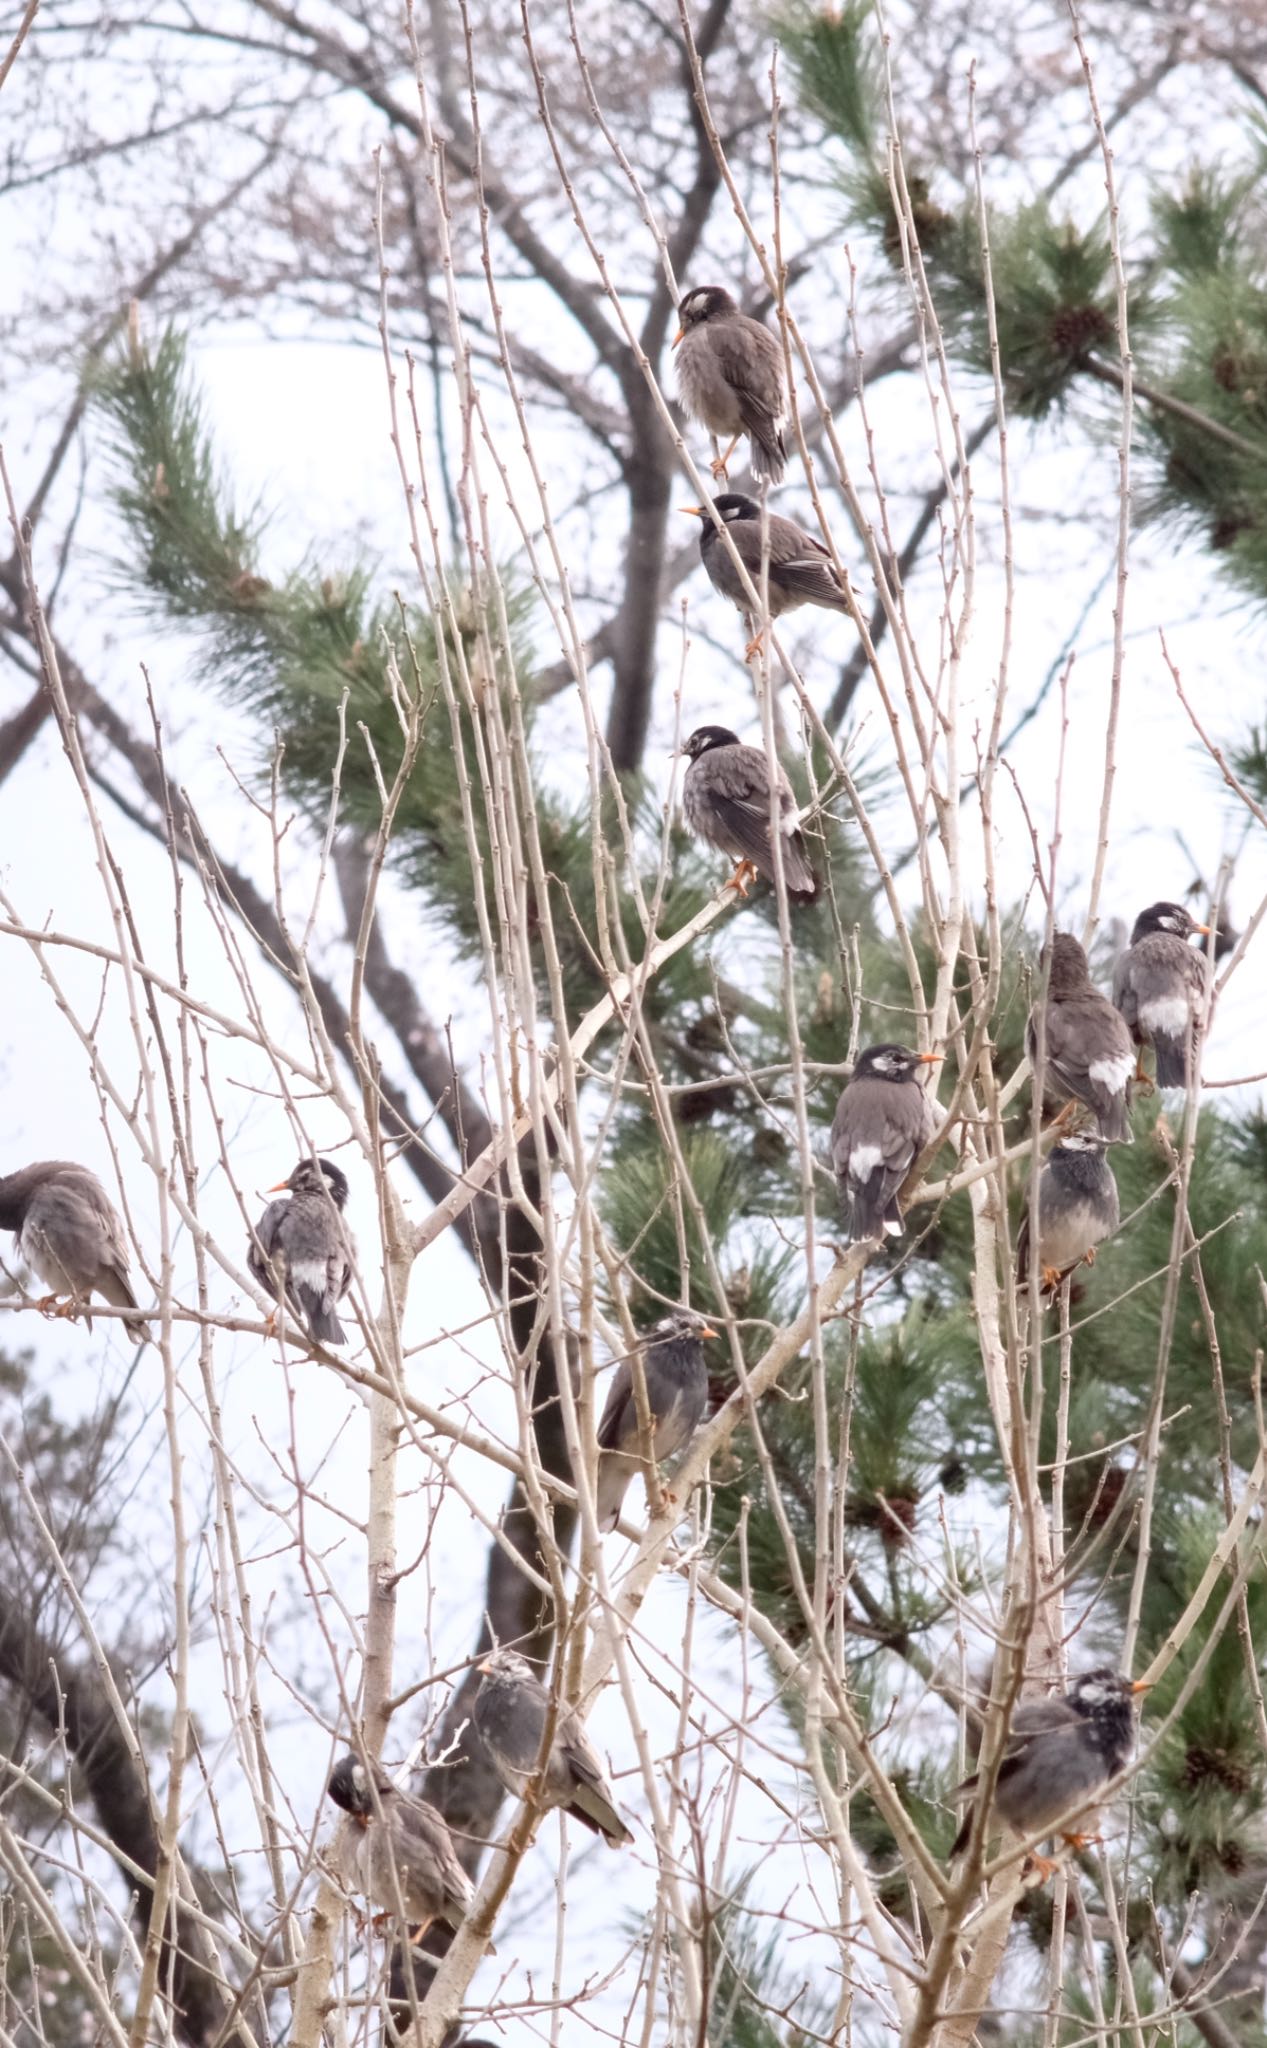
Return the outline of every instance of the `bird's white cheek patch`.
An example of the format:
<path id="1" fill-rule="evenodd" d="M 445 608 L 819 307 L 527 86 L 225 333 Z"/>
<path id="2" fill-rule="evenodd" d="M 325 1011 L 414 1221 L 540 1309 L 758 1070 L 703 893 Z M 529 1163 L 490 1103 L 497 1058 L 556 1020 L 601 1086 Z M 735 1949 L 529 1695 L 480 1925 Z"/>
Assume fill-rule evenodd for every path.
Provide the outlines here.
<path id="1" fill-rule="evenodd" d="M 1134 1058 L 1129 1054 L 1112 1059 L 1099 1060 L 1091 1063 L 1088 1069 L 1089 1078 L 1114 1094 L 1122 1091 L 1134 1069 Z"/>
<path id="2" fill-rule="evenodd" d="M 882 1153 L 880 1147 L 873 1145 L 859 1145 L 854 1147 L 849 1156 L 848 1167 L 849 1178 L 857 1182 L 865 1182 L 882 1162 Z"/>
<path id="3" fill-rule="evenodd" d="M 1167 1036 L 1182 1036 L 1188 1028 L 1190 1013 L 1186 999 L 1172 998 L 1158 999 L 1139 1008 L 1138 1017 L 1140 1025 L 1147 1031 Z"/>

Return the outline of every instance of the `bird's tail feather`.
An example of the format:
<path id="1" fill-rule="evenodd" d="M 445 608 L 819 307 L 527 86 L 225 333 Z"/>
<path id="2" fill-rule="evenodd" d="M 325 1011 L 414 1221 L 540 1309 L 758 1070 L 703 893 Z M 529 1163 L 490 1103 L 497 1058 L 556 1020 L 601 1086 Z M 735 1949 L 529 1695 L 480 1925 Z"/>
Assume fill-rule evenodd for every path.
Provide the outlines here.
<path id="1" fill-rule="evenodd" d="M 1156 1065 L 1156 1080 L 1159 1088 L 1184 1088 L 1187 1084 L 1188 1075 L 1187 1044 L 1184 1038 L 1155 1034 L 1153 1040 Z"/>
<path id="2" fill-rule="evenodd" d="M 632 1834 L 609 1801 L 594 1787 L 580 1786 L 569 1809 L 573 1816 L 595 1832 L 603 1835 L 611 1846 L 618 1847 L 633 1840 Z"/>
<path id="3" fill-rule="evenodd" d="M 308 1319 L 310 1333 L 314 1340 L 323 1344 L 340 1346 L 346 1343 L 346 1334 L 336 1315 L 321 1304 L 310 1309 Z"/>

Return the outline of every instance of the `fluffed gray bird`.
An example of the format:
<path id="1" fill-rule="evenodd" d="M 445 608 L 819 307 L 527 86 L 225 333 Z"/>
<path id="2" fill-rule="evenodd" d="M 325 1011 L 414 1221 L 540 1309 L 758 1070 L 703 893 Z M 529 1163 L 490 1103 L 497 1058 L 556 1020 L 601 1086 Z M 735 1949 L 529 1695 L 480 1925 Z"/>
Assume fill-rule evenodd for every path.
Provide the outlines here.
<path id="1" fill-rule="evenodd" d="M 255 1228 L 248 1250 L 248 1266 L 261 1287 L 285 1300 L 297 1320 L 305 1322 L 314 1341 L 331 1345 L 343 1345 L 347 1338 L 335 1312 L 337 1302 L 348 1292 L 353 1272 L 352 1245 L 341 1216 L 349 1194 L 349 1184 L 340 1167 L 325 1159 L 303 1159 L 296 1165 L 289 1178 L 268 1192 L 289 1191 L 289 1199 L 270 1202 Z"/>
<path id="2" fill-rule="evenodd" d="M 1047 1106 L 1065 1108 L 1071 1099 L 1092 1110 L 1102 1134 L 1111 1142 L 1133 1142 L 1128 1121 L 1135 1060 L 1129 1029 L 1110 1001 L 1091 982 L 1085 950 L 1074 936 L 1059 932 L 1053 935 L 1045 1010 L 1045 1053 L 1044 1098 Z M 1031 1061 L 1036 1061 L 1038 1050 L 1037 1010 L 1030 1013 L 1026 1043 Z"/>
<path id="3" fill-rule="evenodd" d="M 525 1799 L 539 1771 L 551 1696 L 526 1659 L 511 1650 L 497 1650 L 477 1666 L 483 1678 L 472 1709 L 475 1726 L 502 1784 L 516 1798 Z M 618 1812 L 601 1764 L 578 1716 L 570 1707 L 559 1705 L 548 1756 L 535 1794 L 546 1808 L 559 1807 L 616 1848 L 634 1838 Z"/>
<path id="4" fill-rule="evenodd" d="M 1037 1192 L 1038 1223 L 1036 1232 L 1028 1204 L 1022 1217 L 1016 1247 L 1018 1278 L 1023 1286 L 1028 1280 L 1031 1243 L 1035 1241 L 1043 1292 L 1052 1292 L 1080 1263 L 1094 1264 L 1097 1246 L 1117 1229 L 1120 1219 L 1120 1201 L 1116 1182 L 1106 1156 L 1109 1141 L 1099 1133 L 1084 1129 L 1066 1135 L 1053 1148 L 1040 1173 Z"/>
<path id="5" fill-rule="evenodd" d="M 770 619 L 806 604 L 848 613 L 850 603 L 825 547 L 790 519 L 769 513 L 765 522 L 765 591 Z M 680 510 L 702 520 L 699 554 L 713 586 L 745 615 L 751 637 L 745 653 L 749 659 L 760 644 L 761 633 L 756 631 L 752 606 L 723 539 L 705 507 L 688 505 Z M 763 532 L 761 505 L 741 492 L 718 495 L 712 504 L 759 594 L 762 590 Z"/>
<path id="6" fill-rule="evenodd" d="M 702 1340 L 716 1335 L 702 1317 L 682 1309 L 656 1322 L 641 1353 L 648 1408 L 653 1422 L 652 1449 L 657 1465 L 686 1447 L 702 1421 L 708 1400 L 708 1382 Z M 616 1528 L 629 1482 L 642 1467 L 632 1361 L 625 1359 L 617 1367 L 596 1433 L 600 1450 L 596 1494 L 598 1528 L 605 1533 Z"/>
<path id="7" fill-rule="evenodd" d="M 770 766 L 763 751 L 742 742 L 727 728 L 709 724 L 692 732 L 681 751 L 691 761 L 683 781 L 683 808 L 688 828 L 697 836 L 735 859 L 738 864 L 729 884 L 745 896 L 751 875 L 757 872 L 774 881 L 774 857 L 771 834 L 771 790 L 776 794 L 785 884 L 790 895 L 810 898 L 816 893 L 816 879 L 798 823 L 796 799 L 781 765 Z"/>
<path id="8" fill-rule="evenodd" d="M 1119 957 L 1114 971 L 1113 999 L 1137 1047 L 1151 1046 L 1155 1056 L 1157 1085 L 1162 1088 L 1185 1088 L 1190 1067 L 1195 1072 L 1196 1048 L 1205 1002 L 1206 971 L 1204 957 L 1187 943 L 1195 935 L 1209 937 L 1209 927 L 1195 921 L 1184 906 L 1165 901 L 1153 904 L 1137 916 L 1129 945 Z"/>
<path id="9" fill-rule="evenodd" d="M 899 1235 L 904 1225 L 897 1195 L 910 1170 L 937 1130 L 936 1106 L 922 1084 L 920 1068 L 942 1059 L 940 1054 L 918 1052 L 886 1042 L 862 1050 L 838 1102 L 831 1130 L 830 1147 L 848 1239 L 854 1243 L 885 1234 Z"/>
<path id="10" fill-rule="evenodd" d="M 1108 1783 L 1125 1767 L 1134 1746 L 1138 1695 L 1149 1688 L 1144 1681 L 1131 1682 L 1106 1665 L 1079 1675 L 1064 1695 L 1020 1704 L 1014 1711 L 995 1787 L 994 1813 L 1021 1837 L 1040 1837 L 1059 1823 L 1063 1839 L 1072 1847 L 1081 1847 L 1085 1838 L 1078 1831 L 1078 1822 L 1088 1820 Z M 966 1847 L 975 1811 L 970 1805 L 949 1854 L 954 1858 Z M 980 1776 L 975 1772 L 956 1789 L 956 1799 L 976 1791 Z"/>
<path id="11" fill-rule="evenodd" d="M 94 1291 L 113 1307 L 135 1311 L 138 1306 L 131 1282 L 123 1224 L 96 1175 L 74 1162 L 41 1161 L 0 1178 L 0 1228 L 15 1232 L 21 1256 L 52 1292 L 40 1305 L 46 1312 L 70 1316 L 82 1311 L 89 1331 L 93 1324 L 85 1307 Z M 124 1318 L 126 1332 L 135 1342 L 145 1342 L 149 1335 L 147 1323 L 140 1316 Z"/>
<path id="12" fill-rule="evenodd" d="M 376 1773 L 372 1783 L 367 1767 L 351 1752 L 337 1763 L 328 1784 L 328 1796 L 354 1821 L 347 1877 L 373 1904 L 393 1914 L 401 1908 L 412 1929 L 410 1939 L 416 1945 L 437 1918 L 455 1930 L 461 1926 L 473 1896 L 473 1887 L 457 1856 L 448 1827 L 439 1812 L 427 1802 L 414 1799 L 395 1788 L 384 1775 Z"/>
<path id="13" fill-rule="evenodd" d="M 762 323 L 742 313 L 731 294 L 720 286 L 697 287 L 684 296 L 678 308 L 680 325 L 674 340 L 680 398 L 688 413 L 720 440 L 731 439 L 725 453 L 711 464 L 714 476 L 725 477 L 728 460 L 741 435 L 748 434 L 752 474 L 777 484 L 783 475 L 787 457 L 782 429 L 787 410 L 782 352 L 776 338 Z"/>

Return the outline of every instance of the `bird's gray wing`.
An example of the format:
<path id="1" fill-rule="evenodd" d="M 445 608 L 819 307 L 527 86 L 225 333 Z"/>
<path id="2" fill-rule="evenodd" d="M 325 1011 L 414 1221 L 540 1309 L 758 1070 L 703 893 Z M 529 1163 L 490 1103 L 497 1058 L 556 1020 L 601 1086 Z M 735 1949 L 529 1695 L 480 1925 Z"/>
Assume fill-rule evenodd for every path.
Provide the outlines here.
<path id="1" fill-rule="evenodd" d="M 933 1132 L 936 1117 L 923 1089 L 863 1077 L 843 1092 L 831 1135 L 832 1162 L 839 1182 L 855 1211 L 858 1231 L 865 1236 L 878 1235 L 909 1170 Z"/>
<path id="2" fill-rule="evenodd" d="M 715 323 L 710 338 L 717 359 L 737 401 L 744 429 L 782 465 L 783 457 L 782 438 L 779 430 L 786 409 L 783 388 L 783 360 L 779 345 L 768 329 L 745 316 L 740 321 Z"/>
<path id="3" fill-rule="evenodd" d="M 1074 1001 L 1048 1005 L 1047 1016 L 1047 1064 L 1059 1087 L 1094 1109 L 1106 1136 L 1127 1136 L 1126 1109 L 1129 1102 L 1129 1084 L 1136 1065 L 1131 1036 L 1125 1021 L 1106 999 L 1093 992 Z"/>
<path id="4" fill-rule="evenodd" d="M 460 1925 L 473 1892 L 470 1881 L 458 1859 L 448 1827 L 439 1813 L 431 1806 L 399 1794 L 390 1804 L 389 1810 L 393 1847 L 402 1871 L 416 1877 L 420 1884 L 433 1894 L 440 1908 L 440 1916 L 455 1928 Z"/>
<path id="5" fill-rule="evenodd" d="M 1061 1729 L 1077 1730 L 1083 1726 L 1082 1719 L 1063 1697 L 1055 1696 L 1050 1699 L 1024 1702 L 1017 1706 L 1013 1713 L 999 1769 L 999 1782 L 1016 1769 L 1036 1735 L 1047 1735 Z M 955 1797 L 976 1791 L 979 1783 L 979 1772 L 973 1772 L 955 1788 Z"/>
<path id="6" fill-rule="evenodd" d="M 276 1292 L 277 1282 L 272 1263 L 279 1249 L 279 1232 L 281 1222 L 289 1206 L 288 1199 L 280 1198 L 269 1203 L 252 1231 L 248 1248 L 248 1266 L 253 1276 L 263 1288 L 270 1292 Z"/>
<path id="7" fill-rule="evenodd" d="M 708 766 L 707 793 L 737 858 L 747 858 L 768 878 L 773 879 L 773 856 L 770 827 L 770 801 L 771 773 L 764 754 L 754 747 L 743 745 L 718 749 L 703 757 L 702 766 Z M 780 767 L 774 777 L 780 815 L 784 815 L 795 805 L 790 788 Z M 787 844 L 793 848 L 793 855 L 785 854 L 785 866 L 796 868 L 794 838 L 789 835 Z M 789 872 L 788 881 L 793 888 L 800 886 L 800 878 Z"/>
<path id="8" fill-rule="evenodd" d="M 820 542 L 786 518 L 771 518 L 769 540 L 770 579 L 796 600 L 844 610 L 849 606 L 828 551 Z M 759 526 L 754 521 L 752 528 L 756 542 L 754 551 L 759 568 L 760 553 Z"/>
<path id="9" fill-rule="evenodd" d="M 597 1441 L 600 1449 L 607 1451 L 626 1448 L 627 1437 L 636 1439 L 636 1406 L 633 1396 L 632 1367 L 626 1359 L 617 1367 L 597 1429 Z"/>
<path id="10" fill-rule="evenodd" d="M 560 1715 L 554 1753 L 570 1776 L 572 1783 L 571 1809 L 578 1818 L 615 1842 L 633 1839 L 616 1808 L 600 1761 L 574 1710 L 564 1710 Z"/>

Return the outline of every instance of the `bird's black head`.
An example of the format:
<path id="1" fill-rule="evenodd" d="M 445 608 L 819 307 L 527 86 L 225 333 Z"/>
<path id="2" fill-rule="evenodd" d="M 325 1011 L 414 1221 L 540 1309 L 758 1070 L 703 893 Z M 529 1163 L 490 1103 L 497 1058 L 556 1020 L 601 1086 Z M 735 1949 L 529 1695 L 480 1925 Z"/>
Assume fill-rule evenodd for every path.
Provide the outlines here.
<path id="1" fill-rule="evenodd" d="M 298 1162 L 287 1181 L 279 1185 L 295 1194 L 326 1193 L 340 1211 L 345 1207 L 349 1192 L 349 1182 L 340 1167 L 325 1159 L 305 1159 Z"/>
<path id="2" fill-rule="evenodd" d="M 718 286 L 696 287 L 683 296 L 678 308 L 680 324 L 677 340 L 696 326 L 711 319 L 732 316 L 738 311 L 735 300 L 726 289 Z"/>
<path id="3" fill-rule="evenodd" d="M 717 1337 L 717 1331 L 698 1313 L 689 1309 L 679 1308 L 659 1319 L 648 1332 L 648 1344 L 655 1344 L 692 1340 L 697 1342 L 704 1339 Z"/>
<path id="4" fill-rule="evenodd" d="M 1196 921 L 1184 906 L 1172 902 L 1160 901 L 1150 906 L 1138 915 L 1132 933 L 1132 944 L 1154 933 L 1165 933 L 1186 940 L 1196 934 L 1208 936 L 1209 927 Z"/>
<path id="5" fill-rule="evenodd" d="M 1071 1131 L 1056 1144 L 1051 1155 L 1054 1160 L 1058 1154 L 1083 1156 L 1107 1151 L 1110 1140 L 1094 1129 L 1085 1128 Z"/>
<path id="6" fill-rule="evenodd" d="M 762 507 L 746 493 L 728 492 L 718 496 L 713 501 L 714 509 L 726 524 L 744 521 L 760 521 Z"/>
<path id="7" fill-rule="evenodd" d="M 694 761 L 715 748 L 738 744 L 738 737 L 732 730 L 716 725 L 708 725 L 695 729 L 679 751 Z"/>
<path id="8" fill-rule="evenodd" d="M 724 493 L 713 500 L 713 510 L 725 525 L 761 520 L 761 507 L 757 502 L 743 493 Z M 710 517 L 707 505 L 692 505 L 679 508 L 686 514 L 697 517 L 701 522 L 699 541 L 702 554 L 717 542 L 718 536 L 717 528 Z"/>
<path id="9" fill-rule="evenodd" d="M 894 1043 L 882 1043 L 867 1048 L 860 1052 L 851 1079 L 874 1078 L 892 1081 L 906 1081 L 915 1077 L 920 1066 L 932 1063 L 943 1056 L 936 1054 L 923 1054 Z"/>
<path id="10" fill-rule="evenodd" d="M 1134 1723 L 1137 1695 L 1148 1689 L 1144 1682 L 1135 1682 L 1107 1666 L 1100 1666 L 1078 1675 L 1071 1682 L 1067 1696 L 1070 1705 L 1083 1717 L 1113 1730 L 1129 1731 Z"/>
<path id="11" fill-rule="evenodd" d="M 373 1813 L 373 1798 L 370 1775 L 364 1764 L 352 1753 L 348 1753 L 336 1764 L 328 1783 L 327 1792 L 332 1801 L 346 1812 L 361 1820 L 367 1819 Z M 380 1792 L 390 1790 L 385 1780 L 380 1780 L 379 1786 Z"/>
<path id="12" fill-rule="evenodd" d="M 495 1685 L 500 1683 L 513 1686 L 537 1679 L 539 1675 L 529 1660 L 514 1650 L 507 1648 L 494 1648 L 476 1667 L 482 1678 L 492 1680 Z"/>

